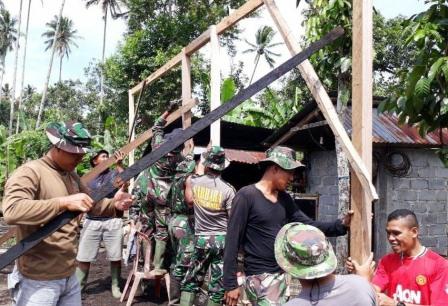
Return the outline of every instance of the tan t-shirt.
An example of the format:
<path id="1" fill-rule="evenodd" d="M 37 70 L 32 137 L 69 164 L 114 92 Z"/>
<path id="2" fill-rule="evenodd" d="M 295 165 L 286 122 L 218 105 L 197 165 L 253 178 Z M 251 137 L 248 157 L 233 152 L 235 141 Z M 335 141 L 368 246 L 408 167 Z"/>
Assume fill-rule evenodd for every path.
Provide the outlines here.
<path id="1" fill-rule="evenodd" d="M 70 173 L 60 170 L 50 157 L 46 156 L 40 159 L 29 162 L 18 168 L 6 182 L 2 208 L 5 220 L 9 225 L 17 225 L 16 240 L 20 241 L 63 212 L 60 202 L 55 198 L 67 196 L 87 190 L 79 185 L 79 178 L 75 172 Z M 28 278 L 36 280 L 54 280 L 69 277 L 74 273 L 76 267 L 75 262 L 78 242 L 77 237 L 79 222 L 77 217 L 45 239 L 18 259 L 18 267 L 21 274 Z M 97 215 L 115 216 L 114 200 L 106 199 L 96 204 L 90 212 Z M 69 191 L 66 185 L 71 186 Z"/>

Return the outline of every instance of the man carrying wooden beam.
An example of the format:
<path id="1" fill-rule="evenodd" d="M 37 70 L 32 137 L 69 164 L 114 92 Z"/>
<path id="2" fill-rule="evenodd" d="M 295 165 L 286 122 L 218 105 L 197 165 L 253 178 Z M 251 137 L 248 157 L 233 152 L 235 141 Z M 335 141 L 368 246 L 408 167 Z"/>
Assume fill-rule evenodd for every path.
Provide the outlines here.
<path id="1" fill-rule="evenodd" d="M 37 160 L 31 161 L 18 168 L 6 182 L 3 209 L 5 220 L 9 225 L 17 225 L 17 240 L 27 238 L 40 229 L 42 225 L 59 215 L 68 211 L 85 213 L 89 212 L 95 215 L 115 216 L 118 210 L 127 210 L 133 201 L 130 195 L 120 190 L 115 194 L 113 199 L 105 199 L 95 204 L 89 195 L 86 187 L 80 183 L 80 179 L 74 170 L 81 161 L 83 156 L 89 151 L 91 138 L 89 133 L 80 122 L 51 123 L 46 131 L 49 139 L 53 145 L 45 156 Z M 8 277 L 8 288 L 12 290 L 13 305 L 81 305 L 80 285 L 75 275 L 76 264 L 77 234 L 80 219 L 74 218 L 20 257 L 14 270 Z"/>

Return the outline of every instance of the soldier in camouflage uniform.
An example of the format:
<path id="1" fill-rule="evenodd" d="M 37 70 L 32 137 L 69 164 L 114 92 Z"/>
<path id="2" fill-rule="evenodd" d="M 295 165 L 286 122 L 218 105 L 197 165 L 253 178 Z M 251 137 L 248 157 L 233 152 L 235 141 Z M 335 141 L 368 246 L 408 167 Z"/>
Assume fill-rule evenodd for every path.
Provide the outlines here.
<path id="1" fill-rule="evenodd" d="M 224 294 L 222 282 L 223 270 L 223 258 L 228 219 L 230 213 L 231 205 L 235 192 L 234 188 L 222 179 L 220 174 L 226 168 L 226 161 L 223 148 L 217 146 L 213 146 L 203 155 L 204 159 L 205 174 L 201 176 L 193 177 L 188 178 L 186 182 L 185 197 L 187 203 L 194 204 L 195 226 L 195 234 L 194 251 L 191 265 L 182 283 L 181 306 L 192 305 L 196 294 L 203 282 L 205 275 L 210 267 L 211 273 L 211 277 L 208 288 L 209 299 L 207 305 L 221 305 Z"/>
<path id="2" fill-rule="evenodd" d="M 185 202 L 184 189 L 185 191 L 185 179 L 194 172 L 196 164 L 192 155 L 187 155 L 184 161 L 178 164 L 174 181 L 171 187 L 168 197 L 171 209 L 171 217 L 168 226 L 169 235 L 172 248 L 174 252 L 174 257 L 171 267 L 170 300 L 171 305 L 179 303 L 180 295 L 180 283 L 184 278 L 187 271 L 191 264 L 191 258 L 194 248 L 194 215 L 193 208 L 188 206 Z"/>
<path id="3" fill-rule="evenodd" d="M 293 277 L 298 278 L 302 286 L 302 290 L 298 296 L 284 305 L 291 306 L 306 306 L 313 305 L 330 306 L 334 305 L 355 306 L 359 305 L 372 306 L 376 306 L 376 294 L 374 289 L 367 280 L 357 275 L 335 275 L 333 274 L 337 266 L 337 259 L 330 243 L 326 238 L 323 232 L 312 226 L 297 222 L 286 224 L 279 232 L 275 241 L 275 255 L 277 262 L 282 269 Z"/>
<path id="4" fill-rule="evenodd" d="M 156 275 L 162 275 L 168 272 L 162 266 L 164 262 L 165 253 L 168 241 L 168 222 L 170 215 L 170 208 L 168 202 L 168 194 L 176 172 L 176 165 L 184 159 L 181 153 L 182 145 L 160 159 L 139 176 L 137 180 L 137 186 L 136 195 L 140 200 L 140 215 L 145 223 L 146 230 L 154 229 L 155 247 L 154 260 L 153 258 L 154 269 L 152 272 Z M 157 149 L 161 144 L 174 138 L 181 133 L 181 129 L 176 129 L 172 132 L 168 134 L 164 134 L 164 127 L 168 116 L 178 105 L 172 102 L 169 108 L 156 122 L 152 129 L 153 135 L 151 142 L 152 150 Z"/>
<path id="5" fill-rule="evenodd" d="M 295 169 L 303 166 L 296 158 L 296 152 L 288 147 L 278 146 L 270 149 L 266 152 L 267 158 L 260 162 L 265 172 L 258 183 L 243 187 L 238 191 L 233 202 L 232 214 L 229 221 L 224 258 L 224 286 L 226 290 L 226 306 L 236 306 L 240 293 L 237 281 L 237 253 L 242 248 L 244 252 L 244 265 L 246 277 L 244 287 L 248 297 L 253 305 L 280 305 L 285 302 L 286 288 L 285 276 L 275 260 L 274 245 L 275 238 L 282 226 L 290 222 L 300 222 L 313 225 L 321 229 L 326 235 L 333 236 L 345 234 L 350 221 L 350 215 L 345 216 L 342 220 L 336 220 L 332 222 L 323 222 L 315 221 L 307 217 L 296 205 L 286 190 L 293 177 Z"/>

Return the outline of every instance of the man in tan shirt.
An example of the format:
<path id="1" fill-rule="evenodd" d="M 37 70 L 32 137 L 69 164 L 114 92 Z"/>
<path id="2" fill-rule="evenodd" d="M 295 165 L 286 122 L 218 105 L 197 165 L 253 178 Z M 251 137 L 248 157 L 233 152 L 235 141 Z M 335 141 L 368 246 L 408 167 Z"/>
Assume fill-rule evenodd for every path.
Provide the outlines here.
<path id="1" fill-rule="evenodd" d="M 3 204 L 3 210 L 5 221 L 11 225 L 17 225 L 17 240 L 21 240 L 38 229 L 64 211 L 78 211 L 95 215 L 115 216 L 117 210 L 127 210 L 132 203 L 131 195 L 121 190 L 117 192 L 113 199 L 106 199 L 94 204 L 88 193 L 87 188 L 81 185 L 80 180 L 75 169 L 89 149 L 91 138 L 89 133 L 81 123 L 51 123 L 45 132 L 53 145 L 44 157 L 24 164 L 15 171 L 6 183 Z M 8 286 L 12 291 L 13 305 L 81 305 L 80 287 L 75 275 L 75 259 L 77 251 L 77 237 L 79 220 L 76 218 L 45 239 L 18 259 L 13 273 L 8 276 Z"/>

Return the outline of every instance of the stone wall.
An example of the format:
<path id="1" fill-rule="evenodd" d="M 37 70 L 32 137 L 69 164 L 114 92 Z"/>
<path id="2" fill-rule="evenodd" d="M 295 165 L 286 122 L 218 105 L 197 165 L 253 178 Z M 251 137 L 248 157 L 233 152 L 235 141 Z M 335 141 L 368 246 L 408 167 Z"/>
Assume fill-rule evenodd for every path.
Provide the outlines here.
<path id="1" fill-rule="evenodd" d="M 411 165 L 411 171 L 404 177 L 395 177 L 383 165 L 385 153 L 384 149 L 374 149 L 381 155 L 376 182 L 375 182 L 380 199 L 374 206 L 374 223 L 373 228 L 375 254 L 380 257 L 389 251 L 385 230 L 386 219 L 388 214 L 392 211 L 399 208 L 407 208 L 413 210 L 416 214 L 420 224 L 421 239 L 424 245 L 430 247 L 441 254 L 447 255 L 448 243 L 448 196 L 447 185 L 448 171 L 431 149 L 396 149 L 408 155 Z M 335 151 L 324 151 L 322 152 L 313 152 L 309 155 L 308 188 L 307 192 L 320 194 L 319 209 L 319 220 L 332 220 L 337 217 L 337 177 Z"/>

